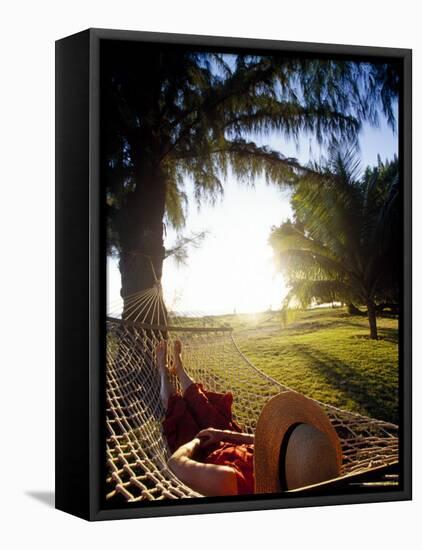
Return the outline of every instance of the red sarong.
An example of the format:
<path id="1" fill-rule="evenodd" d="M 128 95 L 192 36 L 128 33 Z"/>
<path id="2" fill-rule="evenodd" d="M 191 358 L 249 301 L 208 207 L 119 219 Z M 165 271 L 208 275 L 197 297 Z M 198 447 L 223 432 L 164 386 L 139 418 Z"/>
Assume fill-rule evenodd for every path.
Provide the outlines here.
<path id="1" fill-rule="evenodd" d="M 171 452 L 194 438 L 200 430 L 212 427 L 216 429 L 227 430 L 238 432 L 242 431 L 238 424 L 232 419 L 232 407 L 233 397 L 231 393 L 221 393 L 206 391 L 201 383 L 193 383 L 185 391 L 183 397 L 179 394 L 172 394 L 169 399 L 166 416 L 163 422 L 163 430 L 168 442 Z M 198 452 L 194 458 L 201 462 L 220 465 L 227 465 L 232 467 L 236 474 L 239 494 L 250 494 L 254 493 L 253 470 L 253 445 L 237 444 L 223 442 Z"/>
<path id="2" fill-rule="evenodd" d="M 237 490 L 238 494 L 254 494 L 253 457 L 253 444 L 236 444 L 224 442 L 215 450 L 208 455 L 205 462 L 211 464 L 231 466 L 235 471 L 237 482 Z"/>

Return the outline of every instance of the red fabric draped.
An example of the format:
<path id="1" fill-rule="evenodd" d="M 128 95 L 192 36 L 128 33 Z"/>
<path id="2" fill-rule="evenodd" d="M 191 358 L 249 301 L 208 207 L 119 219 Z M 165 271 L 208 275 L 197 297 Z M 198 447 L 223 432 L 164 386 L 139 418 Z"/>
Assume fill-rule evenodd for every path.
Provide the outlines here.
<path id="1" fill-rule="evenodd" d="M 163 430 L 172 452 L 195 437 L 201 429 L 211 428 L 241 432 L 241 427 L 232 419 L 232 409 L 233 395 L 229 392 L 224 394 L 205 390 L 202 384 L 194 383 L 188 387 L 183 396 L 176 393 L 171 395 L 169 399 L 166 416 L 163 422 Z M 199 452 L 195 459 L 202 462 L 219 465 L 227 465 L 232 467 L 236 474 L 239 494 L 250 494 L 254 493 L 253 470 L 253 445 L 238 445 L 231 443 L 224 442 Z"/>
<path id="2" fill-rule="evenodd" d="M 253 445 L 249 444 L 236 444 L 225 442 L 220 445 L 217 449 L 209 454 L 204 462 L 219 465 L 225 465 L 233 467 L 235 471 L 237 480 L 238 494 L 254 494 L 253 459 Z"/>

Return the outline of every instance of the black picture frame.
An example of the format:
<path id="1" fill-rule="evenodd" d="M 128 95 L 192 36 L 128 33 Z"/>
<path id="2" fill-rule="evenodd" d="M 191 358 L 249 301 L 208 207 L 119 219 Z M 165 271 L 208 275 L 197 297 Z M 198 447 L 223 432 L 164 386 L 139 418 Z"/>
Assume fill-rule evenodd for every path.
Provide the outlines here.
<path id="1" fill-rule="evenodd" d="M 56 508 L 88 520 L 99 520 L 313 506 L 406 500 L 412 499 L 411 330 L 412 326 L 411 293 L 411 247 L 412 75 L 412 52 L 405 49 L 325 44 L 98 29 L 89 29 L 56 42 Z M 101 40 L 127 40 L 163 44 L 186 45 L 193 47 L 271 50 L 323 56 L 381 59 L 388 58 L 400 62 L 402 69 L 402 87 L 399 104 L 399 153 L 403 190 L 403 309 L 400 320 L 400 446 L 401 486 L 391 491 L 374 490 L 363 493 L 333 494 L 311 494 L 280 499 L 277 495 L 265 497 L 254 495 L 246 499 L 229 498 L 219 499 L 210 498 L 175 501 L 163 501 L 142 506 L 130 506 L 113 509 L 104 504 L 101 487 L 104 471 L 104 409 L 105 253 L 104 220 L 99 172 L 100 117 L 99 86 L 99 53 Z"/>

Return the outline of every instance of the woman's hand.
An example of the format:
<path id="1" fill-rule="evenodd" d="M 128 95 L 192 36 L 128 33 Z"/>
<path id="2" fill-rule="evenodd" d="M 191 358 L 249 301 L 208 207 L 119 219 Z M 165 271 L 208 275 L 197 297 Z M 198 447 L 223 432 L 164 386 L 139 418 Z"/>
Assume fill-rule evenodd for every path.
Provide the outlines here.
<path id="1" fill-rule="evenodd" d="M 235 444 L 254 444 L 254 436 L 251 434 L 235 432 L 228 430 L 221 430 L 212 428 L 208 428 L 200 431 L 196 436 L 196 438 L 199 438 L 201 442 L 201 447 L 207 447 L 220 442 L 229 442 Z"/>
<path id="2" fill-rule="evenodd" d="M 224 436 L 224 431 L 212 428 L 209 428 L 201 430 L 196 436 L 196 437 L 200 439 L 201 443 L 201 447 L 208 447 L 215 444 L 220 442 Z"/>

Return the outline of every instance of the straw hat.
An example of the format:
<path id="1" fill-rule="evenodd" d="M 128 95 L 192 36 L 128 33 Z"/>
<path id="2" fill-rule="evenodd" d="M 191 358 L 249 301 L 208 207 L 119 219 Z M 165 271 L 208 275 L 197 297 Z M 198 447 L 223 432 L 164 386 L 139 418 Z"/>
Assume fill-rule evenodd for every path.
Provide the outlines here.
<path id="1" fill-rule="evenodd" d="M 336 432 L 322 408 L 313 401 L 295 392 L 289 391 L 277 395 L 268 401 L 260 414 L 255 432 L 254 445 L 254 459 L 255 493 L 270 493 L 296 489 L 338 477 L 342 462 L 342 455 L 340 442 Z"/>

